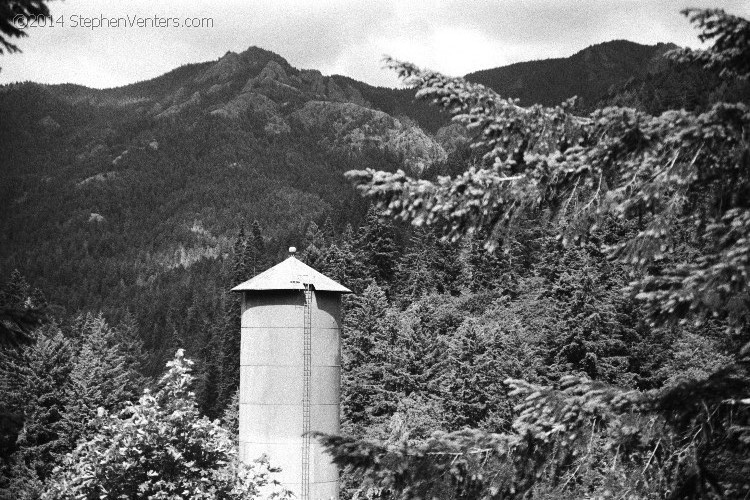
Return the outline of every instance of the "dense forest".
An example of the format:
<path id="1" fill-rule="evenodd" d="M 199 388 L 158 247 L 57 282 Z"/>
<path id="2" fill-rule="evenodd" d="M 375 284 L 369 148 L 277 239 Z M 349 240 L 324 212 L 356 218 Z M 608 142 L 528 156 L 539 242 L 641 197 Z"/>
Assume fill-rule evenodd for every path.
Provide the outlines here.
<path id="1" fill-rule="evenodd" d="M 258 48 L 176 70 L 157 79 L 109 91 L 21 84 L 0 89 L 2 163 L 0 191 L 0 269 L 6 278 L 0 292 L 0 498 L 284 498 L 288 495 L 273 480 L 273 459 L 244 465 L 237 462 L 240 304 L 228 289 L 278 262 L 286 246 L 297 245 L 300 259 L 355 292 L 344 298 L 342 436 L 320 436 L 342 468 L 343 498 L 746 498 L 750 491 L 750 381 L 747 293 L 747 218 L 749 22 L 716 10 L 688 13 L 714 47 L 701 53 L 617 42 L 570 59 L 584 74 L 602 52 L 631 53 L 620 74 L 579 104 L 567 100 L 578 86 L 570 79 L 517 96 L 501 87 L 518 75 L 531 80 L 540 63 L 455 79 L 392 60 L 389 64 L 414 88 L 392 91 L 292 67 L 279 56 Z M 652 62 L 654 71 L 630 71 L 640 61 Z"/>

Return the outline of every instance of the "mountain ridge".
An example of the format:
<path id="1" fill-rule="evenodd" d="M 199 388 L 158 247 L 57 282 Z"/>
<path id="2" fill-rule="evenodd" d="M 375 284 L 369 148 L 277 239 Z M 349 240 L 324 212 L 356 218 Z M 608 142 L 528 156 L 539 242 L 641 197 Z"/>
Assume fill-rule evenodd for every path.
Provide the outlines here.
<path id="1" fill-rule="evenodd" d="M 652 72 L 657 72 L 667 68 L 667 63 L 662 56 L 668 51 L 678 46 L 664 42 L 653 45 L 645 45 L 625 40 L 614 40 L 593 45 L 579 51 L 568 57 L 555 58 L 521 62 L 499 67 L 469 73 L 464 77 L 468 80 L 488 86 L 502 95 L 520 99 L 520 105 L 541 104 L 550 106 L 558 104 L 575 95 L 579 96 L 579 106 L 587 110 L 593 108 L 608 92 L 612 86 L 634 77 L 638 78 Z"/>
<path id="2" fill-rule="evenodd" d="M 402 170 L 424 178 L 461 172 L 472 160 L 465 131 L 428 102 L 415 101 L 413 90 L 375 87 L 342 75 L 323 76 L 319 71 L 293 68 L 283 57 L 255 46 L 241 53 L 228 52 L 217 60 L 181 66 L 156 78 L 102 91 L 74 85 L 10 84 L 0 88 L 0 204 L 0 275 L 8 276 L 15 268 L 69 310 L 102 310 L 116 318 L 126 307 L 148 326 L 147 348 L 158 351 L 180 323 L 179 311 L 190 305 L 158 306 L 163 301 L 195 300 L 199 307 L 213 311 L 210 297 L 202 297 L 203 288 L 218 289 L 222 264 L 239 229 L 259 220 L 270 255 L 282 255 L 286 247 L 298 245 L 311 221 L 321 224 L 328 216 L 339 232 L 346 223 L 359 224 L 368 206 L 342 175 L 351 169 Z M 648 93 L 669 83 L 669 93 L 679 92 L 668 68 L 649 83 L 632 74 L 633 61 L 649 61 L 654 53 L 625 43 L 581 52 L 590 66 L 619 65 L 621 60 L 629 61 L 602 98 L 641 107 Z M 538 101 L 571 97 L 535 89 Z M 175 297 L 188 281 L 195 288 L 193 297 Z M 632 50 L 633 56 L 613 57 L 607 50 Z M 200 338 L 196 326 L 185 326 L 191 337 Z M 714 83 L 706 79 L 698 91 Z"/>

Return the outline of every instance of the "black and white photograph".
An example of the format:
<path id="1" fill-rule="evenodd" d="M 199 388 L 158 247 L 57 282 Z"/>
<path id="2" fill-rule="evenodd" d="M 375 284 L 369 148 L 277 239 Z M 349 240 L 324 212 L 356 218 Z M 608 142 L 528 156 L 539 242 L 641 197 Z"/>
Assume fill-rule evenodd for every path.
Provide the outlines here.
<path id="1" fill-rule="evenodd" d="M 0 500 L 750 500 L 750 2 L 743 0 L 138 0 L 0 0 Z"/>

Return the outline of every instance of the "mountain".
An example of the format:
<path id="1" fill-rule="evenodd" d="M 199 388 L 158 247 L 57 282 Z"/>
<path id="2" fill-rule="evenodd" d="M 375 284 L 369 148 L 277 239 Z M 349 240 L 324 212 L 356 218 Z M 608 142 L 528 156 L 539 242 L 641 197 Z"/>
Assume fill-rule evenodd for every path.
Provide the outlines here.
<path id="1" fill-rule="evenodd" d="M 750 86 L 739 83 L 728 84 L 719 80 L 717 76 L 698 67 L 674 67 L 663 57 L 665 53 L 678 47 L 673 44 L 644 45 L 624 40 L 616 40 L 590 46 L 569 57 L 523 62 L 466 74 L 465 79 L 488 86 L 503 96 L 519 99 L 521 105 L 539 104 L 554 106 L 573 96 L 578 96 L 577 106 L 583 112 L 610 105 L 635 107 L 657 115 L 667 109 L 683 108 L 690 109 L 702 108 L 719 100 L 733 101 L 746 100 L 750 95 Z"/>
<path id="2" fill-rule="evenodd" d="M 337 232 L 347 223 L 359 224 L 368 206 L 343 177 L 344 171 L 362 168 L 439 172 L 457 155 L 465 136 L 453 127 L 440 128 L 448 119 L 426 103 L 416 102 L 408 92 L 381 89 L 341 76 L 323 76 L 319 71 L 294 69 L 283 57 L 255 46 L 241 53 L 228 52 L 218 60 L 182 66 L 159 77 L 118 88 L 99 90 L 76 85 L 42 85 L 28 82 L 0 87 L 0 280 L 17 269 L 66 311 L 102 310 L 115 322 L 130 312 L 138 319 L 148 350 L 164 353 L 176 331 L 193 347 L 206 343 L 206 326 L 221 322 L 222 303 L 228 301 L 227 264 L 238 231 L 259 220 L 270 260 L 278 259 L 289 245 L 301 246 L 307 225 L 330 218 Z M 163 364 L 156 354 L 155 370 Z"/>
<path id="3" fill-rule="evenodd" d="M 447 160 L 450 150 L 405 114 L 427 103 L 405 103 L 389 107 L 390 115 L 367 101 L 380 90 L 343 77 L 324 77 L 319 71 L 294 69 L 283 57 L 253 46 L 243 53 L 228 53 L 215 62 L 186 65 L 157 78 L 119 88 L 100 90 L 71 85 L 48 86 L 29 83 L 6 86 L 0 90 L 0 141 L 7 152 L 0 161 L 3 218 L 0 222 L 3 269 L 32 267 L 54 289 L 53 281 L 75 283 L 82 272 L 57 279 L 40 268 L 48 242 L 64 243 L 81 253 L 78 243 L 87 241 L 86 255 L 100 251 L 91 248 L 91 238 L 107 240 L 105 256 L 119 262 L 123 258 L 138 270 L 123 281 L 139 283 L 169 268 L 197 259 L 222 253 L 233 230 L 256 217 L 281 247 L 299 236 L 308 221 L 330 215 L 339 226 L 362 215 L 364 203 L 342 177 L 344 170 L 366 166 L 391 169 L 400 168 L 416 173 Z M 76 307 L 88 307 L 88 301 L 75 301 Z M 38 254 L 39 259 L 29 259 L 29 252 Z"/>
<path id="4" fill-rule="evenodd" d="M 157 353 L 177 331 L 196 346 L 206 341 L 203 331 L 220 316 L 226 288 L 227 260 L 239 230 L 258 219 L 271 261 L 281 256 L 288 245 L 300 245 L 308 223 L 331 219 L 335 230 L 361 222 L 367 206 L 341 174 L 351 169 L 405 170 L 411 174 L 432 176 L 462 170 L 470 158 L 464 131 L 429 104 L 415 101 L 413 91 L 374 87 L 341 75 L 325 76 L 318 71 L 293 68 L 283 57 L 255 46 L 241 53 L 229 52 L 218 60 L 182 66 L 159 77 L 117 88 L 100 90 L 74 85 L 11 84 L 0 89 L 0 280 L 16 268 L 66 310 L 102 310 L 115 321 L 130 312 L 139 320 L 147 347 Z M 645 104 L 644 78 L 651 78 L 648 89 L 658 89 L 674 79 L 658 56 L 671 47 L 664 44 L 651 47 L 620 41 L 590 47 L 569 58 L 517 64 L 467 75 L 525 103 L 555 104 L 577 93 L 585 103 L 616 101 Z"/>
<path id="5" fill-rule="evenodd" d="M 618 40 L 594 45 L 580 51 L 570 57 L 524 62 L 467 74 L 467 79 L 490 87 L 502 95 L 520 99 L 522 105 L 536 104 L 555 105 L 574 95 L 578 96 L 583 107 L 590 108 L 606 95 L 613 85 L 621 84 L 627 80 L 665 69 L 666 63 L 662 55 L 677 46 L 663 43 L 650 46 L 622 40 Z"/>

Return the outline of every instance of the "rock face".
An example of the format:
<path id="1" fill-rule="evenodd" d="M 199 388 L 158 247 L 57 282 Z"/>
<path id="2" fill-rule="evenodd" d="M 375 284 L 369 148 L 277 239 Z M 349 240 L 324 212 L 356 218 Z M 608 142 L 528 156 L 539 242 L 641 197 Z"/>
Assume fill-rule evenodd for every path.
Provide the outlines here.
<path id="1" fill-rule="evenodd" d="M 208 115 L 228 122 L 228 126 L 264 131 L 267 136 L 282 136 L 292 132 L 293 121 L 320 137 L 324 144 L 338 150 L 362 151 L 369 148 L 376 148 L 396 155 L 410 171 L 418 172 L 447 158 L 446 148 L 410 120 L 395 117 L 374 108 L 363 96 L 353 80 L 337 76 L 326 76 L 316 70 L 297 70 L 279 55 L 255 47 L 241 53 L 229 52 L 214 62 L 181 67 L 163 77 L 108 94 L 107 99 L 121 101 L 129 99 L 140 103 L 139 111 L 158 120 L 180 118 L 196 124 Z M 142 146 L 161 154 L 158 142 L 146 139 Z M 51 130 L 57 124 L 50 118 L 45 118 L 39 125 Z M 115 166 L 124 159 L 125 152 L 111 161 Z M 80 184 L 108 179 L 94 176 Z M 80 161 L 89 161 L 89 157 L 81 154 Z"/>
<path id="2" fill-rule="evenodd" d="M 271 116 L 276 114 L 278 109 L 277 104 L 265 95 L 249 92 L 245 92 L 240 94 L 227 103 L 211 112 L 212 115 L 233 119 L 237 119 L 243 114 L 251 110 L 265 116 Z"/>
<path id="3" fill-rule="evenodd" d="M 269 135 L 277 135 L 290 132 L 290 128 L 287 122 L 279 113 L 279 107 L 275 102 L 265 95 L 252 92 L 243 92 L 224 105 L 210 112 L 211 115 L 218 116 L 232 120 L 238 120 L 244 115 L 251 113 L 266 122 L 264 129 Z"/>
<path id="4" fill-rule="evenodd" d="M 239 54 L 229 51 L 213 65 L 195 79 L 196 83 L 203 84 L 210 82 L 216 84 L 225 82 L 232 78 L 237 73 L 241 70 L 243 63 L 242 59 Z"/>
<path id="5" fill-rule="evenodd" d="M 188 100 L 178 103 L 174 104 L 168 108 L 157 115 L 157 118 L 168 118 L 183 112 L 189 109 L 194 109 L 198 108 L 202 101 L 201 97 L 200 92 L 196 91 L 192 95 Z"/>
<path id="6" fill-rule="evenodd" d="M 445 161 L 448 157 L 445 149 L 410 120 L 399 120 L 381 111 L 375 110 L 349 102 L 309 101 L 299 110 L 292 114 L 292 118 L 298 121 L 303 128 L 320 133 L 329 141 L 332 147 L 360 151 L 368 147 L 374 147 L 403 156 L 405 164 L 413 173 L 421 172 L 435 162 Z"/>

